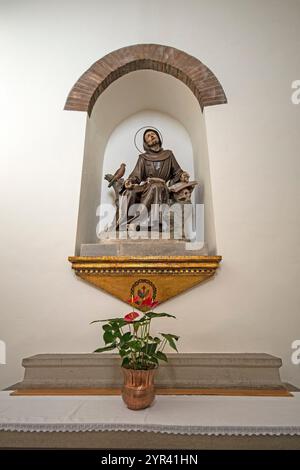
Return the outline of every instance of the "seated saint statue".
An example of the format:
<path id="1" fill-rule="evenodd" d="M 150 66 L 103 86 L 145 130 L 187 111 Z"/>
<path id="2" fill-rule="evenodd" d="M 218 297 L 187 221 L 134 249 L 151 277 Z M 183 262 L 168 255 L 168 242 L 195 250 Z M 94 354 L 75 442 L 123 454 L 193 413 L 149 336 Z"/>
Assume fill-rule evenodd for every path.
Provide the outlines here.
<path id="1" fill-rule="evenodd" d="M 144 219 L 149 217 L 152 205 L 171 204 L 172 196 L 176 202 L 175 194 L 181 187 L 185 188 L 189 188 L 189 197 L 196 182 L 189 183 L 189 174 L 180 167 L 172 151 L 163 149 L 160 134 L 155 129 L 147 128 L 143 135 L 143 147 L 145 152 L 139 155 L 136 166 L 125 181 L 123 179 L 118 182 L 113 183 L 112 175 L 106 175 L 106 179 L 111 180 L 117 195 L 118 193 L 121 195 L 118 206 L 119 212 L 119 217 L 117 223 L 117 229 L 122 230 L 132 227 L 141 222 L 142 217 L 140 211 L 133 208 L 133 204 L 142 204 L 145 209 Z M 175 188 L 172 194 L 172 188 Z"/>

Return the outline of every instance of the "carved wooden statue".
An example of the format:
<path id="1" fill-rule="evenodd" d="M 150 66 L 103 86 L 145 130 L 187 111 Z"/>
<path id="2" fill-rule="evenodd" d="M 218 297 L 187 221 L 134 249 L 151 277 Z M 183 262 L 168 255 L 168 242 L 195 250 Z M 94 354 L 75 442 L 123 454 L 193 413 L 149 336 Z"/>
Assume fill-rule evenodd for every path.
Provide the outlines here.
<path id="1" fill-rule="evenodd" d="M 117 224 L 117 229 L 127 229 L 129 225 L 133 227 L 135 223 L 140 224 L 142 220 L 148 219 L 151 209 L 157 205 L 165 204 L 170 206 L 176 202 L 182 204 L 191 203 L 191 194 L 197 182 L 189 182 L 189 174 L 180 167 L 172 151 L 163 149 L 160 134 L 156 129 L 147 128 L 143 135 L 143 145 L 145 152 L 140 154 L 135 167 L 126 180 L 124 181 L 122 177 L 125 172 L 125 164 L 121 164 L 120 168 L 116 171 L 114 175 L 105 175 L 105 179 L 109 181 L 109 187 L 113 185 L 116 195 L 116 204 L 119 212 Z M 141 213 L 141 209 L 135 210 L 137 204 L 141 204 L 144 209 L 144 213 Z"/>

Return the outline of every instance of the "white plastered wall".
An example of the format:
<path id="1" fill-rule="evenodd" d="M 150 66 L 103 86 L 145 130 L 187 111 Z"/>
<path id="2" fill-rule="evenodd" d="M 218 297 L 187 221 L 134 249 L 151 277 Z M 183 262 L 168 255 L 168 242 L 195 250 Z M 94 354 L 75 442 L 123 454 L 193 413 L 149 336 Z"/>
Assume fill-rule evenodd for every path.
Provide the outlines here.
<path id="1" fill-rule="evenodd" d="M 218 253 L 223 256 L 222 266 L 216 278 L 164 304 L 164 310 L 177 316 L 177 320 L 159 323 L 159 327 L 180 334 L 180 352 L 267 352 L 283 358 L 282 378 L 300 386 L 300 367 L 291 363 L 292 341 L 299 339 L 300 331 L 300 243 L 299 207 L 300 203 L 300 141 L 299 136 L 300 106 L 291 103 L 291 82 L 300 78 L 299 54 L 300 46 L 300 5 L 298 0 L 219 0 L 151 1 L 151 15 L 147 0 L 74 1 L 54 0 L 50 2 L 3 0 L 0 4 L 0 103 L 0 200 L 1 228 L 0 339 L 6 342 L 7 365 L 0 365 L 0 385 L 4 387 L 22 378 L 21 358 L 38 353 L 55 352 L 90 352 L 99 344 L 99 329 L 89 321 L 127 313 L 126 305 L 74 277 L 66 256 L 74 254 L 86 120 L 84 113 L 62 111 L 66 96 L 77 78 L 94 62 L 113 50 L 136 43 L 158 43 L 176 47 L 198 58 L 216 74 L 228 97 L 228 104 L 207 108 L 205 114 Z M 120 104 L 120 122 L 125 118 Z"/>

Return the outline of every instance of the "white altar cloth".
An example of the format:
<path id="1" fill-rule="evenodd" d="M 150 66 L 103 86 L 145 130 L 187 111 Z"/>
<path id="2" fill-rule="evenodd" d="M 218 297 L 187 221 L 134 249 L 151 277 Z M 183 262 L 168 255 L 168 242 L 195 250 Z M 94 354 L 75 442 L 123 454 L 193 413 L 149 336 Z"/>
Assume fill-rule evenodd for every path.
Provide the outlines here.
<path id="1" fill-rule="evenodd" d="M 148 409 L 137 411 L 128 410 L 123 403 L 120 396 L 12 396 L 9 391 L 0 392 L 0 431 L 47 432 L 119 431 L 142 431 L 179 434 L 218 435 L 300 435 L 300 393 L 295 393 L 293 397 L 242 397 L 208 396 L 157 396 L 153 405 Z"/>

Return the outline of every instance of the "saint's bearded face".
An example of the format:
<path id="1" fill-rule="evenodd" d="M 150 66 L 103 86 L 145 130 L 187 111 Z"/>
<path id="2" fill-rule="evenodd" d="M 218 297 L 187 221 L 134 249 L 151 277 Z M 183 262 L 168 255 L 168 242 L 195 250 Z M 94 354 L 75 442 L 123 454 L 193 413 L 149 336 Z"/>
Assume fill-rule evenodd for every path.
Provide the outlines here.
<path id="1" fill-rule="evenodd" d="M 144 137 L 145 142 L 149 148 L 154 148 L 159 146 L 160 148 L 160 140 L 156 132 L 152 131 L 147 131 Z"/>

